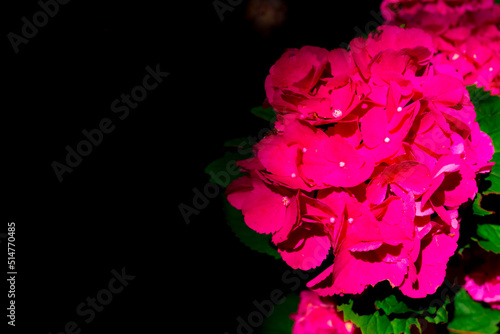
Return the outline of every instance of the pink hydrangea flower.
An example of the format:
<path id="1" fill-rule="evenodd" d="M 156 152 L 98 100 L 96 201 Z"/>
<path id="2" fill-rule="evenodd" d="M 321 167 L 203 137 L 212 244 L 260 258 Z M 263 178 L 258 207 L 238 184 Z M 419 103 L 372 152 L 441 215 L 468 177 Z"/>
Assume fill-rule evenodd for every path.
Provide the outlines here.
<path id="1" fill-rule="evenodd" d="M 472 1 L 468 0 L 456 1 L 432 0 L 428 1 L 406 0 L 384 0 L 381 5 L 382 14 L 387 24 L 398 25 L 404 24 L 408 27 L 416 27 L 422 29 L 431 35 L 438 52 L 433 59 L 434 64 L 451 64 L 464 78 L 466 85 L 476 84 L 480 87 L 484 87 L 494 95 L 500 94 L 500 31 L 497 27 L 500 23 L 500 6 L 492 0 L 482 0 Z"/>
<path id="2" fill-rule="evenodd" d="M 354 326 L 352 322 L 343 320 L 343 313 L 337 311 L 335 301 L 331 299 L 328 300 L 322 299 L 314 292 L 305 290 L 300 293 L 300 300 L 297 313 L 295 313 L 290 316 L 294 321 L 294 325 L 292 331 L 293 334 L 340 334 L 361 333 L 359 329 Z"/>
<path id="3" fill-rule="evenodd" d="M 350 51 L 339 49 L 330 51 L 314 47 L 287 50 L 271 69 L 266 81 L 267 102 L 278 112 L 274 130 L 253 147 L 254 157 L 237 163 L 248 174 L 234 181 L 227 189 L 228 201 L 242 211 L 246 224 L 259 233 L 272 234 L 272 240 L 285 262 L 293 268 L 307 270 L 317 267 L 327 260 L 329 267 L 307 285 L 321 296 L 345 293 L 357 294 L 382 281 L 387 281 L 408 296 L 419 298 L 434 293 L 444 280 L 446 265 L 457 246 L 460 219 L 458 209 L 463 203 L 473 200 L 477 192 L 476 174 L 491 171 L 493 150 L 490 137 L 480 130 L 475 119 L 476 115 L 462 76 L 450 65 L 433 63 L 434 44 L 431 36 L 419 29 L 404 29 L 393 26 L 381 26 L 366 39 L 356 38 L 350 44 Z"/>
<path id="4" fill-rule="evenodd" d="M 465 276 L 465 283 L 464 287 L 475 301 L 483 301 L 490 304 L 492 308 L 499 309 L 500 311 L 500 268 L 498 264 L 500 260 L 500 255 L 487 252 L 485 252 L 483 256 L 484 262 L 473 271 Z"/>

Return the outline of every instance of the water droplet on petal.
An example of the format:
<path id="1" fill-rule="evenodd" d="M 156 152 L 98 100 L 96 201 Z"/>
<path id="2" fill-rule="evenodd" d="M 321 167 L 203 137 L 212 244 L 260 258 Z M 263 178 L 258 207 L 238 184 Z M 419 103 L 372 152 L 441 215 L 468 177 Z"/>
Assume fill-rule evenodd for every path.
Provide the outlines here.
<path id="1" fill-rule="evenodd" d="M 341 161 L 340 163 L 339 161 L 339 166 L 342 168 L 346 165 L 345 162 Z"/>
<path id="2" fill-rule="evenodd" d="M 337 109 L 336 109 L 332 112 L 332 116 L 335 118 L 338 118 L 342 116 L 343 112 L 341 110 Z"/>

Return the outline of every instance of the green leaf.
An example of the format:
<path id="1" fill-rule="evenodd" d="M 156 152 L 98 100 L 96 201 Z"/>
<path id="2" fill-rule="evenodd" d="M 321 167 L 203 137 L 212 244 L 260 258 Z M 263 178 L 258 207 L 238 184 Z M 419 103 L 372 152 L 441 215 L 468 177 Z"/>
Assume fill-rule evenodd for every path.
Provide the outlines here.
<path id="1" fill-rule="evenodd" d="M 410 308 L 403 302 L 397 300 L 395 295 L 391 295 L 386 298 L 382 300 L 377 300 L 376 299 L 375 304 L 378 309 L 382 309 L 387 315 L 394 313 L 398 313 L 400 314 L 408 312 L 420 312 L 418 311 Z"/>
<path id="2" fill-rule="evenodd" d="M 344 311 L 344 321 L 351 321 L 360 328 L 363 334 L 368 333 L 403 333 L 407 334 L 411 332 L 411 326 L 415 326 L 420 333 L 422 329 L 419 320 L 425 320 L 430 323 L 438 324 L 448 322 L 448 315 L 446 308 L 450 301 L 448 297 L 437 305 L 431 306 L 436 299 L 433 299 L 427 308 L 421 307 L 417 309 L 408 306 L 403 300 L 399 300 L 396 296 L 392 294 L 383 299 L 373 301 L 377 309 L 373 312 L 364 311 L 370 314 L 359 315 L 356 311 L 356 303 L 366 308 L 366 300 L 359 298 L 355 300 L 351 299 L 348 304 L 339 305 L 338 309 Z"/>
<path id="3" fill-rule="evenodd" d="M 243 137 L 241 138 L 237 138 L 231 139 L 225 142 L 224 141 L 224 146 L 227 147 L 247 148 L 250 148 L 251 146 L 250 139 L 247 137 Z"/>
<path id="4" fill-rule="evenodd" d="M 498 331 L 497 325 L 500 321 L 500 311 L 483 306 L 481 302 L 474 301 L 467 292 L 466 290 L 462 289 L 456 294 L 454 301 L 455 309 L 454 318 L 448 325 L 448 331 L 455 333 L 464 333 L 493 334 Z"/>
<path id="5" fill-rule="evenodd" d="M 266 318 L 259 332 L 262 334 L 291 334 L 294 322 L 290 317 L 291 314 L 297 312 L 300 299 L 298 294 L 293 293 L 289 293 L 283 301 L 275 305 L 273 311 L 270 316 Z"/>
<path id="6" fill-rule="evenodd" d="M 478 193 L 472 205 L 473 213 L 476 215 L 481 216 L 485 216 L 490 215 L 496 213 L 493 211 L 491 211 L 483 209 L 481 206 L 482 195 L 479 193 Z"/>
<path id="7" fill-rule="evenodd" d="M 482 240 L 472 237 L 472 239 L 476 241 L 483 249 L 496 253 L 500 253 L 500 225 L 486 224 L 478 225 L 477 232 L 478 237 L 484 239 Z"/>
<path id="8" fill-rule="evenodd" d="M 237 152 L 226 152 L 224 156 L 210 163 L 205 169 L 204 172 L 210 175 L 209 181 L 217 184 L 223 187 L 227 187 L 229 183 L 241 176 L 244 175 L 239 169 L 236 165 L 236 162 L 250 157 L 250 153 L 244 154 Z"/>
<path id="9" fill-rule="evenodd" d="M 251 113 L 258 117 L 262 118 L 270 122 L 274 122 L 276 119 L 276 111 L 272 108 L 273 107 L 264 109 L 262 106 L 258 106 L 260 107 L 255 107 L 251 109 Z"/>
<path id="10" fill-rule="evenodd" d="M 494 153 L 492 161 L 496 163 L 495 164 L 492 169 L 491 173 L 484 179 L 491 182 L 491 186 L 485 191 L 482 193 L 485 195 L 492 194 L 500 194 L 500 153 Z M 500 147 L 500 144 L 498 144 L 494 147 Z"/>
<path id="11" fill-rule="evenodd" d="M 474 105 L 476 113 L 476 119 L 479 124 L 481 130 L 486 133 L 491 137 L 495 151 L 492 161 L 496 163 L 490 174 L 486 179 L 491 182 L 491 187 L 482 193 L 485 195 L 492 193 L 500 193 L 500 96 L 493 95 L 481 88 L 474 85 L 472 85 L 467 87 L 471 100 Z"/>
<path id="12" fill-rule="evenodd" d="M 360 315 L 353 310 L 354 303 L 353 299 L 350 299 L 348 304 L 337 305 L 337 309 L 344 312 L 344 321 L 350 321 L 360 328 L 362 333 L 365 334 L 401 333 L 410 334 L 410 326 L 416 326 L 420 333 L 421 327 L 417 318 L 413 317 L 403 318 L 395 318 L 391 320 L 388 315 L 381 313 L 379 309 L 372 314 L 364 315 Z"/>
<path id="13" fill-rule="evenodd" d="M 234 208 L 224 197 L 225 210 L 227 222 L 228 224 L 241 242 L 253 250 L 270 255 L 276 259 L 280 259 L 281 257 L 277 250 L 271 246 L 271 234 L 260 234 L 248 227 L 244 221 L 244 218 L 240 210 Z"/>

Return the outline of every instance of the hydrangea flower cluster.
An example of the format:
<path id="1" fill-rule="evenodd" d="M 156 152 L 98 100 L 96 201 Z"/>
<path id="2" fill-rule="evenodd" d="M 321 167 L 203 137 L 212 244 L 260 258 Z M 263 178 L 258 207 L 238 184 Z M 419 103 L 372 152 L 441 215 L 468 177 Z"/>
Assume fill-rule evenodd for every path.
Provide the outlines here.
<path id="1" fill-rule="evenodd" d="M 315 334 L 319 333 L 326 334 L 358 334 L 362 332 L 354 326 L 352 322 L 343 320 L 342 312 L 336 311 L 336 306 L 333 300 L 322 300 L 316 293 L 305 290 L 300 293 L 300 301 L 298 307 L 298 311 L 290 316 L 294 321 L 294 325 L 292 330 L 292 334 Z"/>
<path id="2" fill-rule="evenodd" d="M 307 284 L 321 296 L 347 293 L 356 294 L 363 292 L 366 287 L 385 280 L 408 296 L 418 298 L 434 293 L 444 280 L 447 262 L 457 247 L 460 218 L 458 212 L 460 205 L 474 198 L 477 192 L 476 174 L 490 171 L 493 146 L 488 135 L 480 131 L 462 76 L 452 66 L 431 63 L 435 49 L 431 36 L 419 29 L 404 29 L 393 26 L 381 26 L 366 39 L 357 38 L 350 42 L 350 50 L 340 49 L 329 50 L 310 46 L 287 50 L 271 68 L 265 83 L 267 101 L 278 113 L 274 131 L 254 146 L 254 157 L 237 163 L 247 175 L 236 179 L 226 190 L 229 202 L 243 213 L 246 224 L 257 232 L 270 234 L 282 257 L 292 268 L 307 270 L 321 265 L 331 252 L 329 267 Z"/>
<path id="3" fill-rule="evenodd" d="M 500 260 L 500 255 L 489 252 L 486 252 L 481 258 L 485 261 L 479 265 L 475 270 L 465 276 L 465 283 L 464 287 L 475 301 L 483 301 L 490 304 L 492 308 L 500 310 L 500 268 L 498 264 Z"/>
<path id="4" fill-rule="evenodd" d="M 404 24 L 408 27 L 416 27 L 421 28 L 432 36 L 438 52 L 433 62 L 441 64 L 449 64 L 455 67 L 463 77 L 466 85 L 476 84 L 480 87 L 484 87 L 494 95 L 500 94 L 500 32 L 498 28 L 500 21 L 500 5 L 494 3 L 494 0 L 456 0 L 452 1 L 440 0 L 421 1 L 417 0 L 383 0 L 381 7 L 382 14 L 387 24 L 398 25 Z"/>

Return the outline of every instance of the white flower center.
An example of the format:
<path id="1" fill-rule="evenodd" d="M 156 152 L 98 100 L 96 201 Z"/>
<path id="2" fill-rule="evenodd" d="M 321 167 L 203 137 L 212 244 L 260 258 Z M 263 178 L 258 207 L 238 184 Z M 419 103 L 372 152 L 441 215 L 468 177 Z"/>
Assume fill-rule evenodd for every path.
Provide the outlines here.
<path id="1" fill-rule="evenodd" d="M 336 109 L 332 112 L 332 116 L 335 118 L 338 118 L 342 116 L 343 112 L 341 110 L 337 109 Z"/>

